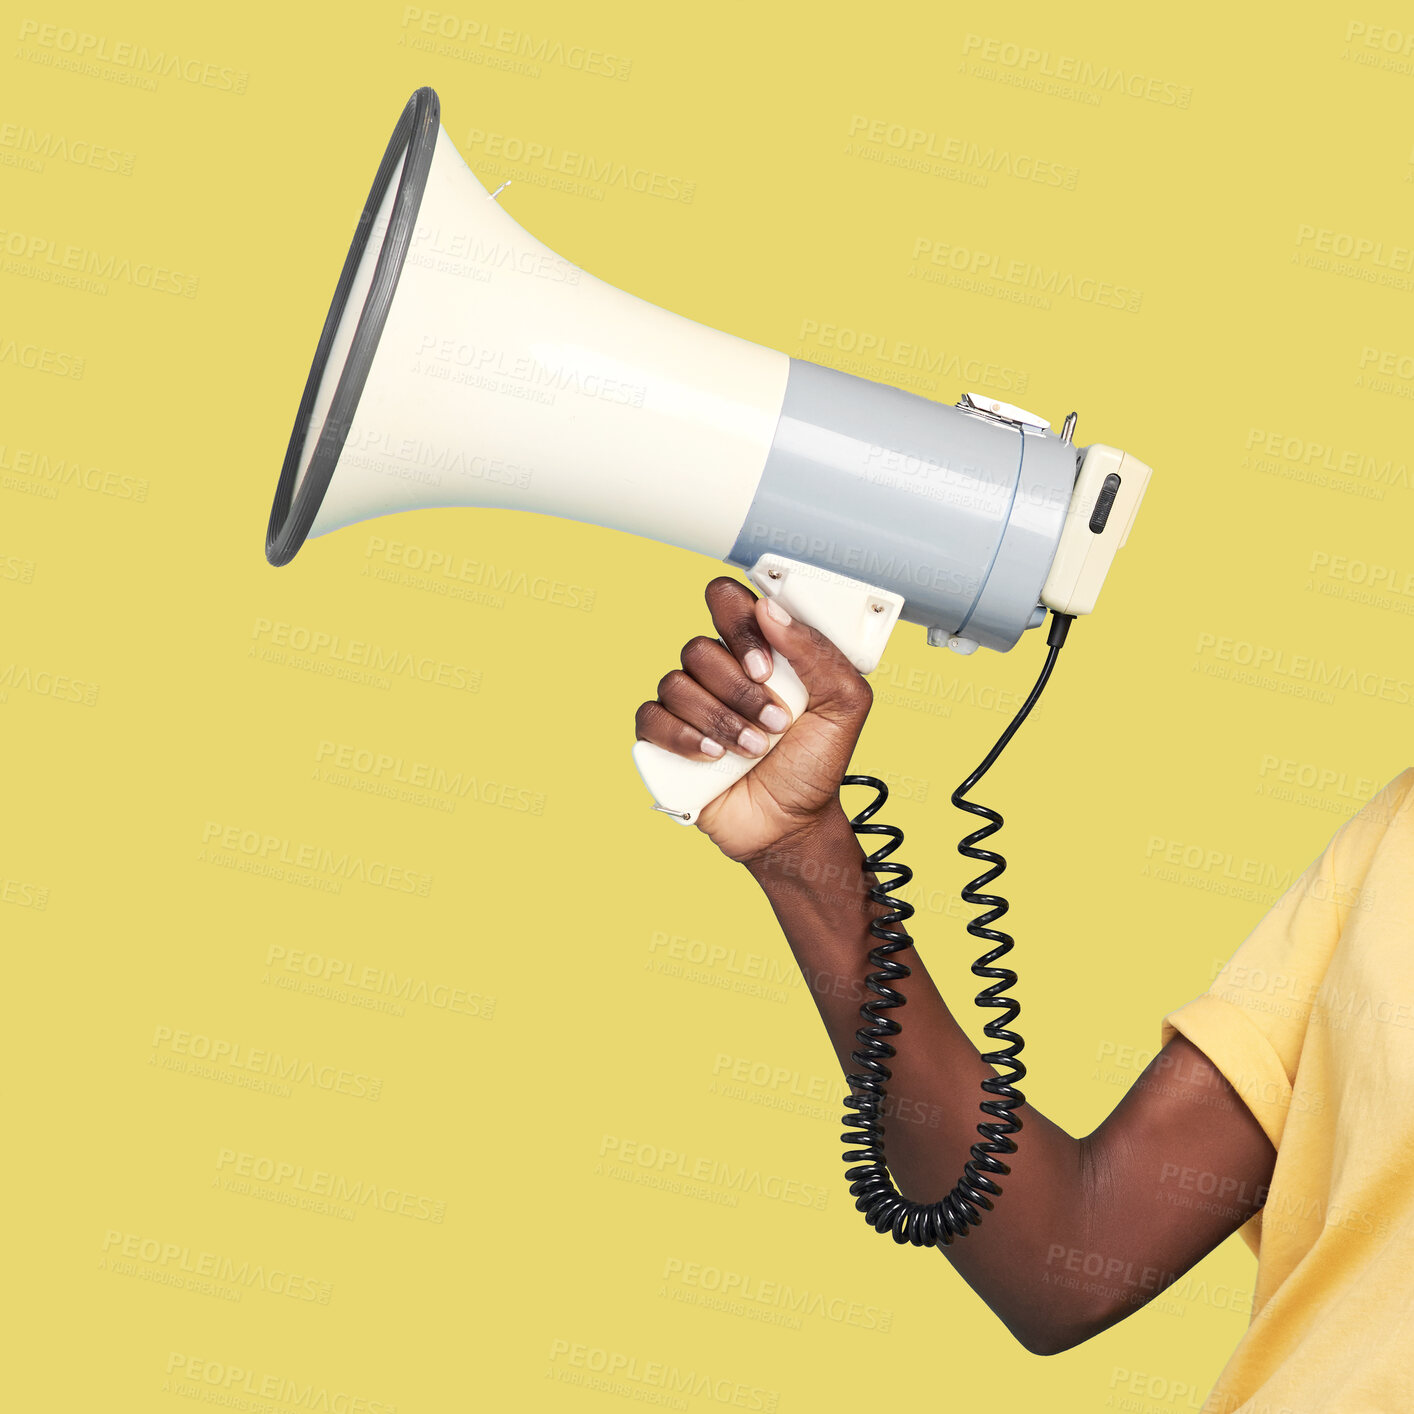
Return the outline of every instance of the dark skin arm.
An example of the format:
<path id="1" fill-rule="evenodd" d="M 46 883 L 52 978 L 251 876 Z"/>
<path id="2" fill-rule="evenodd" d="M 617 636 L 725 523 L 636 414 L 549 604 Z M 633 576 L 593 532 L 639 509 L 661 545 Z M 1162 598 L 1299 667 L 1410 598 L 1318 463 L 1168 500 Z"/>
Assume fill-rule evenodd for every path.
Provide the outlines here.
<path id="1" fill-rule="evenodd" d="M 1201 1051 L 1180 1035 L 1164 1047 L 1095 1132 L 1077 1140 L 1028 1104 L 1016 1111 L 1023 1125 L 995 1212 L 943 1250 L 955 1268 L 1027 1349 L 1041 1355 L 1067 1350 L 1140 1308 L 1262 1208 L 1276 1153 L 1249 1109 Z M 839 799 L 840 783 L 873 698 L 867 683 L 824 636 L 798 622 L 779 623 L 744 585 L 723 576 L 707 586 L 707 602 L 720 638 L 696 637 L 683 648 L 683 669 L 663 677 L 657 700 L 640 706 L 636 734 L 691 759 L 707 760 L 704 737 L 739 755 L 759 756 L 765 743 L 741 732 L 762 727 L 762 709 L 780 700 L 763 686 L 772 647 L 789 660 L 811 695 L 808 708 L 753 771 L 701 812 L 697 826 L 760 884 L 792 948 L 845 1074 L 861 1070 L 852 1059 L 869 972 L 870 920 L 886 912 L 866 892 L 875 882 Z M 894 956 L 912 975 L 894 986 L 906 996 L 885 1114 L 889 1169 L 900 1192 L 920 1203 L 939 1200 L 953 1187 L 978 1136 L 980 1081 L 994 1073 L 957 1023 L 912 946 Z"/>

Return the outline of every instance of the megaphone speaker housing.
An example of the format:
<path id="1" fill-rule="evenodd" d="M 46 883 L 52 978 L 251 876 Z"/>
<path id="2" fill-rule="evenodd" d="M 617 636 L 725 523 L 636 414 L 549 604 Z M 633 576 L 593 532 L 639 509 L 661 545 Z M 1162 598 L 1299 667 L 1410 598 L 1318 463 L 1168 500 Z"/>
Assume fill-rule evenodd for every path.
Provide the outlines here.
<path id="1" fill-rule="evenodd" d="M 1039 417 L 973 394 L 954 406 L 781 352 L 681 316 L 597 279 L 529 235 L 473 175 L 442 127 L 437 95 L 423 87 L 404 107 L 363 207 L 319 340 L 285 456 L 267 531 L 266 556 L 283 566 L 308 539 L 361 520 L 431 506 L 498 507 L 542 513 L 610 527 L 686 548 L 752 572 L 766 555 L 782 556 L 797 567 L 794 584 L 833 577 L 898 599 L 897 617 L 927 627 L 931 639 L 1006 651 L 1051 608 L 1089 612 L 1049 592 L 1048 577 L 1067 526 L 1083 453 Z M 1130 459 L 1105 537 L 1074 532 L 1096 586 L 1133 514 L 1147 469 Z"/>

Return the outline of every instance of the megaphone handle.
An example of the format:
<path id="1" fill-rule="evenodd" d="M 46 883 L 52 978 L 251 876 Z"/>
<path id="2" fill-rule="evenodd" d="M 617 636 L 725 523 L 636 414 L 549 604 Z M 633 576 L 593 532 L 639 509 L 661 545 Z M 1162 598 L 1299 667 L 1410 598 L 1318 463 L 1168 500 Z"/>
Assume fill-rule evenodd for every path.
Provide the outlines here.
<path id="1" fill-rule="evenodd" d="M 873 672 L 904 603 L 902 596 L 855 579 L 769 553 L 758 558 L 748 576 L 764 596 L 778 599 L 793 617 L 818 630 L 839 647 L 861 673 Z M 752 759 L 731 752 L 714 760 L 688 760 L 652 743 L 637 741 L 633 748 L 633 760 L 658 809 L 683 826 L 694 823 L 701 809 L 750 772 L 775 745 L 782 734 L 768 737 L 768 752 Z M 765 684 L 786 704 L 793 722 L 808 707 L 809 693 L 786 659 L 773 649 L 773 671 Z"/>
<path id="2" fill-rule="evenodd" d="M 700 810 L 750 772 L 780 740 L 783 734 L 767 735 L 768 751 L 759 757 L 745 757 L 730 752 L 714 760 L 690 760 L 653 743 L 640 740 L 633 747 L 633 761 L 657 808 L 682 825 L 694 824 Z M 773 670 L 765 683 L 787 706 L 793 723 L 808 706 L 808 691 L 786 659 L 772 649 Z"/>

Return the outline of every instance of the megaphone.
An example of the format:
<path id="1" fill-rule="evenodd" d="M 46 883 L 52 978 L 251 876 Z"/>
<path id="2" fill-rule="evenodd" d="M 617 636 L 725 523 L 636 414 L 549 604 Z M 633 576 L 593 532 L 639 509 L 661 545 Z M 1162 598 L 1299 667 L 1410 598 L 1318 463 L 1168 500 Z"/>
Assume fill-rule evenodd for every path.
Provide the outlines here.
<path id="1" fill-rule="evenodd" d="M 444 506 L 512 508 L 597 524 L 706 554 L 744 570 L 755 587 L 837 644 L 861 673 L 872 672 L 898 619 L 924 627 L 929 644 L 1007 651 L 1050 610 L 1073 617 L 1091 612 L 1116 550 L 1125 543 L 1151 471 L 1113 446 L 1075 447 L 1073 412 L 1057 434 L 1045 419 L 977 392 L 949 405 L 801 359 L 685 318 L 595 279 L 527 234 L 471 172 L 441 125 L 438 95 L 424 86 L 410 97 L 384 152 L 342 268 L 295 419 L 270 515 L 265 552 L 273 566 L 288 564 L 308 538 L 393 512 Z M 657 808 L 684 825 L 760 760 L 732 755 L 696 763 L 641 741 L 632 756 Z M 799 716 L 808 694 L 779 653 L 767 685 Z"/>

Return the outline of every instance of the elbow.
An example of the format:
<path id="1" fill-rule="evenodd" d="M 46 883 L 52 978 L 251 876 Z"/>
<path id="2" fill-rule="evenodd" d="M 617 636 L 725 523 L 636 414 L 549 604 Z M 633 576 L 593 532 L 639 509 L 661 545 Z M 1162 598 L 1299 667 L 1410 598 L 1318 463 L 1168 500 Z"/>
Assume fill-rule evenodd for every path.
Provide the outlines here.
<path id="1" fill-rule="evenodd" d="M 1053 1356 L 1075 1348 L 1116 1323 L 1127 1311 L 1117 1310 L 1095 1311 L 1094 1310 L 1060 1309 L 1032 1309 L 1006 1322 L 1011 1333 L 1030 1354 L 1041 1356 Z"/>
<path id="2" fill-rule="evenodd" d="M 1055 1324 L 1038 1327 L 1029 1327 L 1012 1332 L 1021 1345 L 1033 1356 L 1050 1356 L 1059 1354 L 1076 1347 L 1098 1332 L 1096 1328 L 1082 1329 Z"/>

